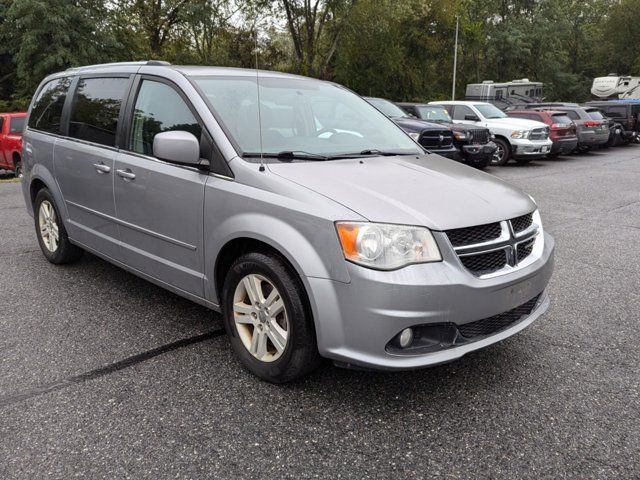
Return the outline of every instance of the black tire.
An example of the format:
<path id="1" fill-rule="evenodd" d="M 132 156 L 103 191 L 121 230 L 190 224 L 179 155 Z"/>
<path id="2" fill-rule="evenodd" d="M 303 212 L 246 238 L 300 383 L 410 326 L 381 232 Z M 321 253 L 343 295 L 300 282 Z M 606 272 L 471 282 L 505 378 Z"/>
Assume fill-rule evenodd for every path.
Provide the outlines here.
<path id="1" fill-rule="evenodd" d="M 14 166 L 14 174 L 16 178 L 20 178 L 23 176 L 22 173 L 22 164 L 21 162 L 17 162 Z"/>
<path id="2" fill-rule="evenodd" d="M 506 141 L 502 139 L 497 138 L 493 141 L 498 147 L 496 154 L 492 157 L 491 161 L 491 165 L 499 166 L 504 165 L 508 162 L 511 156 L 511 150 L 510 146 Z"/>
<path id="3" fill-rule="evenodd" d="M 74 245 L 70 242 L 58 208 L 50 192 L 47 188 L 42 188 L 37 194 L 34 203 L 34 217 L 36 233 L 41 250 L 46 259 L 53 264 L 62 264 L 71 263 L 79 259 L 83 252 L 80 248 Z M 39 223 L 40 210 L 45 200 L 52 207 L 55 213 L 55 224 L 58 230 L 58 235 L 57 246 L 53 252 L 46 246 Z"/>
<path id="4" fill-rule="evenodd" d="M 313 371 L 322 361 L 318 351 L 314 325 L 303 284 L 294 270 L 278 254 L 253 252 L 242 255 L 234 262 L 226 276 L 222 294 L 224 324 L 232 346 L 242 363 L 247 369 L 259 377 L 271 383 L 283 383 L 295 380 Z M 267 362 L 256 358 L 247 348 L 240 337 L 234 316 L 234 295 L 239 284 L 247 275 L 259 275 L 273 284 L 282 298 L 288 319 L 288 339 L 283 351 L 277 359 Z"/>

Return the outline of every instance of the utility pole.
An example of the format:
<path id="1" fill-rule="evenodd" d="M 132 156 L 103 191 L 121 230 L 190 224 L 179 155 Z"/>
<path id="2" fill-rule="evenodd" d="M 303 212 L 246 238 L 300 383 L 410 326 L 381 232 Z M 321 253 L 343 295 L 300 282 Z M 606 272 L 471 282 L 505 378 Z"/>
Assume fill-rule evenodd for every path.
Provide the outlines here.
<path id="1" fill-rule="evenodd" d="M 456 16 L 456 27 L 455 40 L 454 55 L 453 72 L 452 91 L 451 100 L 455 100 L 456 79 L 457 67 L 457 53 L 458 43 L 459 21 L 459 16 Z"/>

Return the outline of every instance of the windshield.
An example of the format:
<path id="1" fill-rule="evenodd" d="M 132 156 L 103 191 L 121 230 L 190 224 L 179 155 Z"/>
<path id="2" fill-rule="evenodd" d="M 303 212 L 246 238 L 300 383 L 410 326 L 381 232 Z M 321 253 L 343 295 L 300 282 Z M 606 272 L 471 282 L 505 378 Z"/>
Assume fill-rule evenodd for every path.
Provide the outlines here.
<path id="1" fill-rule="evenodd" d="M 492 104 L 475 104 L 474 107 L 479 110 L 483 117 L 488 119 L 505 118 L 508 116 Z"/>
<path id="2" fill-rule="evenodd" d="M 434 106 L 418 106 L 417 108 L 420 118 L 425 120 L 436 121 L 452 122 L 452 120 L 446 109 L 444 107 Z"/>
<path id="3" fill-rule="evenodd" d="M 15 134 L 22 135 L 22 133 L 24 129 L 25 121 L 25 117 L 12 117 L 10 120 L 9 133 L 11 134 Z"/>
<path id="4" fill-rule="evenodd" d="M 390 117 L 406 117 L 409 115 L 399 107 L 393 103 L 387 100 L 379 98 L 365 97 L 366 100 L 379 110 L 386 115 Z"/>
<path id="5" fill-rule="evenodd" d="M 258 113 L 258 95 L 255 77 L 240 76 L 194 77 L 195 83 L 200 87 L 227 133 L 245 155 L 262 151 L 266 154 L 275 154 L 283 152 L 304 152 L 311 155 L 329 156 L 344 153 L 359 153 L 365 150 L 393 151 L 402 154 L 420 154 L 424 151 L 398 127 L 361 98 L 346 89 L 330 83 L 310 79 L 263 77 L 259 78 L 260 92 L 260 108 Z M 258 118 L 259 112 L 261 121 L 261 133 Z"/>

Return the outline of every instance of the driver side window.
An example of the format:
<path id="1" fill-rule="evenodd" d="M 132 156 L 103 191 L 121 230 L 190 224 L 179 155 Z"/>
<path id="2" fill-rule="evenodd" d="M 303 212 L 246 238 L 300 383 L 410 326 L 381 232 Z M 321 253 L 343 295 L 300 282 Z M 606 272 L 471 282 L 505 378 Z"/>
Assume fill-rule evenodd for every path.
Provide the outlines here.
<path id="1" fill-rule="evenodd" d="M 199 141 L 203 130 L 187 105 L 177 92 L 170 86 L 164 83 L 148 80 L 143 80 L 140 86 L 135 104 L 131 126 L 128 150 L 146 155 L 153 156 L 153 139 L 158 133 L 177 130 L 191 132 Z"/>

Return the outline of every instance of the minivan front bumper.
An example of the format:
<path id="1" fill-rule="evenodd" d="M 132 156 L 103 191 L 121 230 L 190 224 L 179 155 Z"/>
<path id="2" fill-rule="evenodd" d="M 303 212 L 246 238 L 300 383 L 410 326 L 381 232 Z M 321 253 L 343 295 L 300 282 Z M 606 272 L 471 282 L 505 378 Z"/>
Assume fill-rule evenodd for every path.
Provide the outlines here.
<path id="1" fill-rule="evenodd" d="M 325 357 L 346 366 L 387 370 L 413 369 L 445 363 L 461 357 L 470 352 L 500 341 L 518 332 L 530 324 L 546 311 L 550 303 L 545 290 L 553 270 L 554 241 L 552 237 L 545 233 L 545 246 L 541 257 L 531 265 L 507 274 L 485 279 L 478 279 L 464 269 L 453 252 L 443 251 L 443 262 L 415 265 L 389 272 L 377 271 L 349 264 L 350 283 L 307 277 L 311 303 L 315 319 L 319 351 Z M 388 348 L 391 341 L 405 328 L 429 325 L 462 325 L 493 317 L 515 309 L 537 297 L 535 305 L 529 313 L 501 330 L 463 343 L 441 343 L 440 348 L 431 348 L 428 352 L 402 353 Z M 437 231 L 438 243 L 443 240 Z"/>

